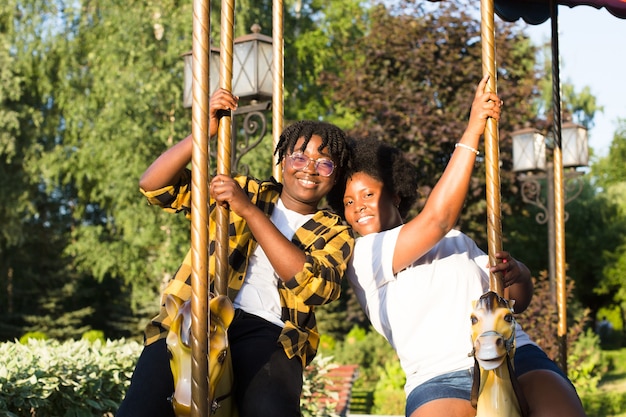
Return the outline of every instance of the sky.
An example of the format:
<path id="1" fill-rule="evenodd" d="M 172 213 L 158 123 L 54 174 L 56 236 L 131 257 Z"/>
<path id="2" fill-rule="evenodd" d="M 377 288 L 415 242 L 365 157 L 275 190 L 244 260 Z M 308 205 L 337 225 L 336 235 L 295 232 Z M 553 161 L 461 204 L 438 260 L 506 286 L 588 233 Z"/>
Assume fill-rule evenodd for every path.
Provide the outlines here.
<path id="1" fill-rule="evenodd" d="M 608 153 L 619 118 L 626 119 L 626 19 L 619 19 L 603 8 L 599 10 L 589 6 L 577 6 L 573 8 L 559 6 L 558 13 L 559 47 L 561 60 L 560 73 L 561 83 L 568 82 L 574 85 L 575 91 L 579 92 L 587 85 L 596 99 L 597 104 L 604 107 L 604 111 L 596 113 L 594 121 L 596 125 L 588 131 L 589 145 L 597 156 L 604 156 Z M 551 24 L 549 19 L 540 25 L 529 25 L 526 31 L 535 44 L 539 45 L 550 41 Z"/>

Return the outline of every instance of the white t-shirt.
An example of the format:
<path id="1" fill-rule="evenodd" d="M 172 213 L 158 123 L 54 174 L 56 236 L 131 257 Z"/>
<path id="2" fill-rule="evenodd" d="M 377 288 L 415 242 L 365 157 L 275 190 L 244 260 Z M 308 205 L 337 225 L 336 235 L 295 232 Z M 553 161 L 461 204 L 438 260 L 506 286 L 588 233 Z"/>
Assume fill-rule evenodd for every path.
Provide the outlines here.
<path id="1" fill-rule="evenodd" d="M 278 290 L 279 278 L 261 246 L 257 245 L 250 258 L 244 281 L 233 303 L 235 308 L 240 308 L 247 312 L 258 316 L 283 328 L 285 323 L 281 320 L 281 305 Z M 311 218 L 314 214 L 304 215 L 288 209 L 284 205 L 280 198 L 270 218 L 272 222 L 287 239 L 291 240 L 296 230 Z"/>
<path id="2" fill-rule="evenodd" d="M 356 240 L 353 258 L 348 268 L 347 275 L 359 301 L 375 329 L 389 341 L 397 353 L 406 376 L 405 393 L 409 394 L 415 387 L 436 376 L 473 367 L 474 359 L 467 355 L 472 351 L 470 318 L 473 302 L 489 289 L 488 256 L 466 235 L 453 229 L 432 249 L 414 264 L 395 275 L 392 271 L 392 260 L 398 236 L 402 225 L 390 230 L 361 237 Z M 533 343 L 517 324 L 516 346 Z"/>

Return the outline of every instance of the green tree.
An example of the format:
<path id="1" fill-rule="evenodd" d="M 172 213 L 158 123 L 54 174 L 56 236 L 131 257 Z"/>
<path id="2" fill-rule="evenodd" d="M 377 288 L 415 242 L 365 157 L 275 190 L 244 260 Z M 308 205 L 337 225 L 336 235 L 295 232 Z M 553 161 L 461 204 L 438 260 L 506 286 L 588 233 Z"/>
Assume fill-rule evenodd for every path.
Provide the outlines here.
<path id="1" fill-rule="evenodd" d="M 41 175 L 41 162 L 38 155 L 47 150 L 58 138 L 56 127 L 60 122 L 60 113 L 52 94 L 59 86 L 63 58 L 67 52 L 64 42 L 53 42 L 57 34 L 56 21 L 57 5 L 32 1 L 19 2 L 11 0 L 0 5 L 0 32 L 2 63 L 0 101 L 0 169 L 5 187 L 0 191 L 3 203 L 0 207 L 0 220 L 3 226 L 0 235 L 0 310 L 6 318 L 0 329 L 0 337 L 19 336 L 25 323 L 23 313 L 45 315 L 50 305 L 45 299 L 48 294 L 52 297 L 65 282 L 76 276 L 68 271 L 62 253 L 68 241 L 72 221 L 69 212 L 71 198 L 67 198 L 68 189 L 51 185 Z M 65 313 L 72 314 L 75 306 L 66 305 Z"/>
<path id="2" fill-rule="evenodd" d="M 477 11 L 470 4 L 464 8 L 455 2 L 447 2 L 437 9 L 426 11 L 419 7 L 410 8 L 411 2 L 400 2 L 398 9 L 390 10 L 380 4 L 369 11 L 369 25 L 357 54 L 348 53 L 338 62 L 343 71 L 336 73 L 323 72 L 323 76 L 333 99 L 357 120 L 349 130 L 355 136 L 374 135 L 403 149 L 418 166 L 422 175 L 420 190 L 425 199 L 440 176 L 467 124 L 469 109 L 475 88 L 482 75 L 480 23 L 475 17 Z M 496 31 L 496 60 L 499 64 L 498 75 L 499 94 L 505 102 L 504 115 L 500 124 L 501 138 L 501 169 L 503 196 L 503 213 L 510 214 L 517 199 L 511 198 L 515 185 L 511 169 L 511 143 L 506 134 L 512 127 L 534 118 L 536 105 L 533 98 L 539 98 L 536 81 L 538 76 L 534 55 L 535 51 L 528 38 L 513 25 L 499 22 Z M 485 247 L 485 166 L 479 162 L 460 224 L 463 229 Z M 344 44 L 342 51 L 354 50 L 353 44 Z"/>
<path id="3" fill-rule="evenodd" d="M 47 324 L 33 318 L 30 322 L 40 328 L 79 328 L 100 316 L 96 312 L 76 322 L 60 320 L 64 313 L 76 315 L 88 306 L 102 304 L 105 311 L 123 300 L 119 316 L 146 315 L 141 307 L 156 311 L 159 277 L 174 269 L 174 252 L 183 252 L 176 247 L 185 240 L 179 232 L 168 241 L 167 228 L 184 229 L 182 221 L 161 221 L 159 214 L 146 208 L 136 186 L 140 173 L 161 149 L 188 128 L 188 123 L 173 125 L 178 115 L 184 122 L 189 116 L 179 103 L 182 84 L 181 40 L 190 26 L 191 13 L 188 5 L 175 2 L 89 2 L 84 4 L 63 1 L 45 2 L 24 0 L 2 3 L 2 19 L 3 53 L 9 55 L 1 76 L 10 78 L 4 85 L 12 88 L 3 91 L 1 107 L 3 130 L 1 152 L 5 183 L 11 184 L 2 200 L 16 203 L 2 205 L 4 239 L 0 243 L 3 261 L 0 281 L 7 301 L 1 305 L 17 314 L 43 317 Z M 100 284 L 114 282 L 113 292 L 95 290 Z M 106 293 L 112 295 L 108 303 L 93 301 Z M 160 250 L 169 243 L 172 250 Z"/>
<path id="4" fill-rule="evenodd" d="M 480 22 L 476 20 L 477 10 L 472 6 L 461 7 L 457 2 L 442 2 L 436 10 L 427 10 L 409 1 L 400 1 L 390 8 L 380 4 L 363 12 L 363 17 L 356 16 L 354 20 L 367 22 L 357 49 L 352 37 L 338 38 L 336 44 L 336 64 L 321 72 L 322 89 L 330 98 L 334 116 L 354 136 L 374 135 L 403 149 L 420 170 L 422 179 L 420 187 L 424 202 L 448 161 L 456 143 L 465 129 L 474 90 L 482 75 L 481 61 Z M 520 205 L 511 166 L 511 143 L 505 132 L 534 118 L 540 98 L 537 80 L 542 76 L 535 63 L 535 49 L 517 26 L 500 23 L 496 31 L 499 93 L 505 103 L 504 116 L 500 126 L 501 140 L 503 203 L 502 209 L 505 214 L 515 213 Z M 485 182 L 484 164 L 479 163 L 459 226 L 486 249 Z M 361 324 L 363 319 L 350 291 L 346 290 L 343 302 L 325 306 L 321 322 L 325 325 L 326 314 L 333 318 L 332 332 L 340 332 L 339 327 L 348 323 Z"/>
<path id="5" fill-rule="evenodd" d="M 2 189 L 3 204 L 0 213 L 3 226 L 0 236 L 0 308 L 7 319 L 3 320 L 0 337 L 13 338 L 30 326 L 62 336 L 64 327 L 74 329 L 65 333 L 66 338 L 85 326 L 103 328 L 109 337 L 140 335 L 139 328 L 157 311 L 161 284 L 169 279 L 189 245 L 189 221 L 147 207 L 136 185 L 140 175 L 157 155 L 190 132 L 190 111 L 182 108 L 183 62 L 179 55 L 191 48 L 192 3 L 172 0 L 134 1 L 62 1 L 11 0 L 0 5 L 1 76 L 0 107 L 0 169 L 8 187 Z M 312 96 L 321 96 L 315 73 L 333 60 L 328 48 L 335 34 L 326 33 L 325 47 L 311 48 L 310 43 L 321 35 L 306 35 L 325 23 L 322 1 L 287 1 L 285 18 L 286 52 L 287 120 L 310 116 L 298 108 Z M 236 35 L 248 33 L 251 23 L 259 21 L 266 34 L 271 32 L 271 1 L 238 3 Z M 338 16 L 357 0 L 329 7 Z M 263 160 L 269 161 L 271 140 L 260 145 Z M 212 29 L 219 28 L 218 8 L 213 7 Z M 304 57 L 317 65 L 293 65 Z M 252 166 L 260 159 L 250 155 Z"/>
<path id="6" fill-rule="evenodd" d="M 564 206 L 568 216 L 565 226 L 565 254 L 568 280 L 572 280 L 575 284 L 573 295 L 575 300 L 591 310 L 591 315 L 593 318 L 599 309 L 610 301 L 610 295 L 598 291 L 605 281 L 605 267 L 612 263 L 610 255 L 622 244 L 625 224 L 616 206 L 603 195 L 598 193 L 597 187 L 593 185 L 593 175 L 576 179 L 581 183 L 582 191 L 578 197 Z M 505 222 L 504 228 L 508 233 L 506 248 L 529 267 L 533 274 L 537 276 L 549 268 L 548 230 L 547 224 L 540 224 L 535 220 L 537 214 L 543 214 L 542 211 L 529 205 Z M 543 191 L 548 189 L 544 179 L 541 183 Z M 545 204 L 546 198 L 545 193 L 541 197 Z"/>
<path id="7" fill-rule="evenodd" d="M 624 224 L 626 223 L 626 169 L 623 164 L 626 159 L 626 119 L 619 119 L 617 128 L 607 156 L 599 159 L 592 167 L 592 174 L 597 180 L 597 187 L 603 192 L 602 197 L 616 209 L 616 221 L 611 223 L 610 228 L 614 229 L 616 225 L 621 226 L 615 233 L 620 235 L 615 236 L 615 245 L 605 250 L 602 257 L 605 262 L 601 267 L 605 278 L 594 290 L 596 294 L 611 297 L 611 302 L 619 307 L 622 315 L 622 323 L 626 323 L 626 244 Z"/>

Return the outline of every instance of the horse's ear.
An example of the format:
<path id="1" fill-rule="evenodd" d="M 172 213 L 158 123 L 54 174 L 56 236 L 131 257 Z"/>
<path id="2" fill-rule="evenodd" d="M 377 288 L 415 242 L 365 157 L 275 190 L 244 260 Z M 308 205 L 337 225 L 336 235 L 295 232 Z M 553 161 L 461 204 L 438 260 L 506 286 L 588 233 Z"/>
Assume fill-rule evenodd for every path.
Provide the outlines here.
<path id="1" fill-rule="evenodd" d="M 512 311 L 515 304 L 515 300 L 513 299 L 512 299 L 508 301 L 509 305 L 509 306 L 511 309 Z"/>
<path id="2" fill-rule="evenodd" d="M 182 300 L 181 300 L 177 297 L 170 294 L 166 295 L 165 304 L 166 311 L 169 317 L 172 319 L 177 315 L 179 308 L 182 303 Z"/>
<path id="3" fill-rule="evenodd" d="M 472 309 L 475 309 L 478 302 L 478 300 L 473 300 L 472 303 Z"/>
<path id="4" fill-rule="evenodd" d="M 211 314 L 221 319 L 225 327 L 229 327 L 229 326 L 234 318 L 234 308 L 231 301 L 226 295 L 220 295 L 210 299 L 209 304 Z"/>

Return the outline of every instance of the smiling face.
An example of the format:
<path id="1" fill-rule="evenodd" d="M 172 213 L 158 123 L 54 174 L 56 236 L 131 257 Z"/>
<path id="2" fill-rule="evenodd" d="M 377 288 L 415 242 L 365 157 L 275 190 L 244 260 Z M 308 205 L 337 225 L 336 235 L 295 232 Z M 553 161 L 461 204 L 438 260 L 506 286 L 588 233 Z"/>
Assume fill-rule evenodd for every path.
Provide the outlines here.
<path id="1" fill-rule="evenodd" d="M 287 208 L 303 214 L 309 214 L 315 212 L 320 201 L 334 186 L 337 173 L 336 167 L 333 172 L 328 176 L 321 176 L 317 170 L 315 161 L 322 159 L 329 159 L 336 163 L 331 156 L 327 148 L 323 148 L 320 152 L 318 149 L 322 142 L 322 137 L 313 134 L 305 149 L 302 151 L 302 155 L 313 160 L 301 169 L 295 169 L 290 158 L 287 154 L 282 162 L 283 170 L 283 190 L 280 197 Z M 304 142 L 304 138 L 299 138 L 294 147 L 294 150 L 299 150 Z"/>
<path id="2" fill-rule="evenodd" d="M 397 206 L 399 198 L 390 196 L 385 190 L 382 182 L 362 172 L 357 172 L 350 177 L 347 181 L 343 200 L 346 220 L 355 231 L 362 236 L 372 233 L 388 230 L 403 223 L 399 212 Z"/>

